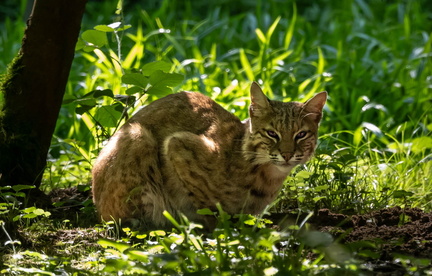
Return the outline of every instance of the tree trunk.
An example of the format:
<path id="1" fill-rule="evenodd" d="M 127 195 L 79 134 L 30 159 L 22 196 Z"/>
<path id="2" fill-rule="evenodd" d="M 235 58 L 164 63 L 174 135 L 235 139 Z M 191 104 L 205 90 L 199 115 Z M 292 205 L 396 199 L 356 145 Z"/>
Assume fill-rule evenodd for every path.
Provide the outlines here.
<path id="1" fill-rule="evenodd" d="M 8 68 L 8 72 L 3 78 L 0 88 L 0 97 L 3 93 L 3 105 L 0 112 L 0 186 L 24 184 L 39 187 L 46 164 L 46 159 L 65 89 L 73 58 L 75 46 L 79 33 L 81 21 L 85 8 L 86 0 L 36 0 L 25 31 L 20 52 Z"/>

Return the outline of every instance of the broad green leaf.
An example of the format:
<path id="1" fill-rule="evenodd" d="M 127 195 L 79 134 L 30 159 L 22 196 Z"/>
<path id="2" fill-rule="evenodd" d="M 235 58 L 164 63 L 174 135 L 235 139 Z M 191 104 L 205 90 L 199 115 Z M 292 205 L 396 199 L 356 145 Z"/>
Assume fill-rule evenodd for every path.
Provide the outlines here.
<path id="1" fill-rule="evenodd" d="M 129 95 L 142 92 L 143 90 L 143 88 L 141 87 L 135 86 L 133 86 L 129 88 L 124 92 Z"/>
<path id="2" fill-rule="evenodd" d="M 123 0 L 119 0 L 117 3 L 115 14 L 120 15 L 122 13 L 123 9 L 123 3 L 124 5 L 123 1 L 124 2 Z"/>
<path id="3" fill-rule="evenodd" d="M 147 236 L 147 234 L 139 234 L 135 236 L 137 237 L 135 238 L 140 239 L 145 239 Z"/>
<path id="4" fill-rule="evenodd" d="M 248 219 L 244 221 L 244 224 L 249 225 L 255 225 L 256 221 L 256 219 Z"/>
<path id="5" fill-rule="evenodd" d="M 314 202 L 318 202 L 320 200 L 327 197 L 323 196 L 316 196 L 318 197 L 314 197 L 313 200 Z"/>
<path id="6" fill-rule="evenodd" d="M 13 188 L 12 189 L 16 192 L 26 189 L 32 189 L 36 187 L 32 185 L 15 185 L 11 187 Z"/>
<path id="7" fill-rule="evenodd" d="M 97 90 L 93 90 L 85 94 L 78 99 L 82 100 L 88 98 L 93 98 L 94 92 Z"/>
<path id="8" fill-rule="evenodd" d="M 110 27 L 107 25 L 98 25 L 94 27 L 95 30 L 103 32 L 112 32 L 116 29 Z"/>
<path id="9" fill-rule="evenodd" d="M 16 197 L 24 197 L 22 198 L 26 197 L 26 194 L 22 192 L 17 192 L 13 195 Z"/>
<path id="10" fill-rule="evenodd" d="M 93 94 L 93 97 L 96 98 L 103 96 L 105 96 L 113 98 L 114 96 L 114 94 L 112 90 L 110 89 L 106 89 L 102 90 L 95 90 Z"/>
<path id="11" fill-rule="evenodd" d="M 36 218 L 38 215 L 34 213 L 31 213 L 27 214 L 21 217 L 29 219 Z"/>
<path id="12" fill-rule="evenodd" d="M 86 45 L 81 49 L 86 52 L 91 52 L 98 48 L 98 47 L 93 46 L 89 45 Z"/>
<path id="13" fill-rule="evenodd" d="M 151 74 L 151 75 L 149 79 L 149 83 L 153 86 L 162 87 L 162 86 L 166 87 L 166 86 L 170 87 L 174 87 L 178 85 L 180 85 L 184 78 L 184 76 L 180 74 L 174 73 L 166 73 L 160 70 L 158 70 Z"/>
<path id="14" fill-rule="evenodd" d="M 411 148 L 414 153 L 420 153 L 428 149 L 431 149 L 432 147 L 432 138 L 430 137 L 424 136 L 422 137 L 415 138 L 411 141 L 412 145 L 412 148 Z"/>
<path id="15" fill-rule="evenodd" d="M 184 77 L 183 75 L 175 73 L 165 73 L 160 70 L 156 70 L 149 78 L 149 82 L 152 86 L 146 92 L 151 95 L 155 95 L 161 97 L 169 94 L 173 91 L 168 87 L 173 87 L 179 85 L 183 81 Z"/>
<path id="16" fill-rule="evenodd" d="M 159 96 L 157 97 L 162 97 L 168 95 L 172 93 L 172 89 L 164 86 L 159 87 L 157 86 L 152 86 L 145 92 L 148 93 L 150 95 Z"/>
<path id="17" fill-rule="evenodd" d="M 202 215 L 215 215 L 215 212 L 212 211 L 208 208 L 203 208 L 205 209 L 201 209 L 197 210 L 197 214 Z"/>
<path id="18" fill-rule="evenodd" d="M 119 31 L 123 31 L 127 29 L 131 28 L 131 25 L 122 25 L 122 22 L 115 22 L 108 25 L 98 25 L 94 27 L 94 29 L 103 32 L 110 32 Z"/>
<path id="19" fill-rule="evenodd" d="M 303 171 L 298 172 L 295 177 L 297 178 L 308 179 L 312 174 L 312 173 L 307 171 L 301 170 Z"/>
<path id="20" fill-rule="evenodd" d="M 80 99 L 76 99 L 74 102 L 82 106 L 86 106 L 93 107 L 97 105 L 95 104 L 97 104 L 95 99 L 93 98 L 82 98 Z"/>
<path id="21" fill-rule="evenodd" d="M 38 216 L 42 215 L 44 216 L 48 216 L 52 213 L 43 210 L 43 209 L 38 208 L 32 212 Z"/>
<path id="22" fill-rule="evenodd" d="M 165 236 L 166 236 L 166 232 L 162 230 L 157 230 L 149 232 L 149 236 L 151 237 L 155 237 L 160 236 L 158 237 Z"/>
<path id="23" fill-rule="evenodd" d="M 107 44 L 108 42 L 107 38 L 106 33 L 100 31 L 94 30 L 86 30 L 88 31 L 84 31 L 81 36 L 83 39 L 85 41 L 99 48 L 100 48 Z"/>
<path id="24" fill-rule="evenodd" d="M 122 76 L 122 82 L 126 84 L 138 86 L 144 88 L 146 87 L 149 81 L 147 77 L 146 78 L 143 74 L 137 73 L 127 73 Z"/>
<path id="25" fill-rule="evenodd" d="M 79 115 L 82 115 L 90 110 L 94 108 L 94 106 L 79 106 L 75 108 L 75 112 Z"/>
<path id="26" fill-rule="evenodd" d="M 112 105 L 114 108 L 114 110 L 118 111 L 119 113 L 123 113 L 124 109 L 124 105 L 119 103 L 116 103 Z"/>
<path id="27" fill-rule="evenodd" d="M 98 123 L 105 127 L 116 127 L 120 118 L 121 118 L 121 112 L 118 111 L 114 105 L 110 105 L 112 106 L 103 106 L 97 109 L 94 118 Z"/>
<path id="28" fill-rule="evenodd" d="M 403 190 L 397 190 L 393 192 L 393 198 L 404 198 L 410 196 L 414 195 L 412 194 L 414 193 Z"/>
<path id="29" fill-rule="evenodd" d="M 142 262 L 147 262 L 148 260 L 148 252 L 144 252 L 139 250 L 129 250 L 127 253 L 127 255 L 130 259 L 135 260 Z"/>
<path id="30" fill-rule="evenodd" d="M 76 101 L 76 98 L 74 97 L 70 97 L 72 96 L 69 95 L 65 96 L 62 102 L 62 104 L 68 104 Z"/>
<path id="31" fill-rule="evenodd" d="M 23 212 L 26 213 L 31 213 L 35 211 L 36 209 L 37 208 L 33 206 L 31 207 L 30 207 L 23 209 Z"/>
<path id="32" fill-rule="evenodd" d="M 306 197 L 302 194 L 300 196 L 299 194 L 297 198 L 300 203 L 304 202 L 304 201 Z"/>
<path id="33" fill-rule="evenodd" d="M 78 40 L 75 46 L 75 51 L 77 51 L 83 49 L 86 45 L 82 38 L 78 38 Z"/>
<path id="34" fill-rule="evenodd" d="M 159 70 L 165 72 L 169 72 L 172 66 L 172 64 L 162 61 L 154 61 L 156 62 L 152 62 L 145 64 L 142 68 L 142 74 L 146 76 L 149 76 L 155 72 Z"/>
<path id="35" fill-rule="evenodd" d="M 327 185 L 320 185 L 314 188 L 314 190 L 318 192 L 321 191 L 326 190 L 330 187 Z"/>
<path id="36" fill-rule="evenodd" d="M 27 214 L 22 217 L 25 218 L 35 218 L 35 217 L 43 215 L 43 216 L 47 217 L 51 215 L 51 213 L 42 209 L 38 208 L 37 208 L 33 206 L 34 207 L 25 208 L 22 212 Z"/>
<path id="37" fill-rule="evenodd" d="M 98 244 L 105 248 L 112 247 L 123 253 L 126 250 L 130 248 L 130 245 L 122 242 L 117 242 L 106 239 L 100 239 L 98 242 Z"/>

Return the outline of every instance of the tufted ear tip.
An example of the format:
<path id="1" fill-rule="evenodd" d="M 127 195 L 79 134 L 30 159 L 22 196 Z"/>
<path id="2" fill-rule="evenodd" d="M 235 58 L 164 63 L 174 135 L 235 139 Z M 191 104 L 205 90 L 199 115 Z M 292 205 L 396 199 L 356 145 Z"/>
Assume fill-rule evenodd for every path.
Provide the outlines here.
<path id="1" fill-rule="evenodd" d="M 265 95 L 261 88 L 257 82 L 253 82 L 250 89 L 251 103 L 249 110 L 250 111 L 250 115 L 251 117 L 255 117 L 260 116 L 266 112 L 266 111 L 270 106 L 269 100 Z"/>
<path id="2" fill-rule="evenodd" d="M 264 94 L 260 86 L 257 82 L 253 81 L 251 86 L 250 89 L 251 96 L 256 95 L 262 93 L 260 94 Z"/>
<path id="3" fill-rule="evenodd" d="M 315 111 L 322 112 L 322 110 L 326 102 L 328 94 L 326 91 L 324 91 L 317 94 L 306 102 L 305 105 L 309 109 L 311 109 Z"/>

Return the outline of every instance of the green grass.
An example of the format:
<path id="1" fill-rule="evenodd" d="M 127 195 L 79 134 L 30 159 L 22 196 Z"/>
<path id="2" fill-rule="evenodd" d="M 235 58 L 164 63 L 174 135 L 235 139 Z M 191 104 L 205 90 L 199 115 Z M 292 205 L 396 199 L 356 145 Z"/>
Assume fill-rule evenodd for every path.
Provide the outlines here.
<path id="1" fill-rule="evenodd" d="M 132 27 L 126 30 L 106 33 L 107 40 L 98 47 L 77 51 L 49 156 L 49 165 L 44 176 L 43 188 L 48 191 L 58 187 L 71 187 L 90 184 L 90 167 L 103 143 L 121 124 L 141 106 L 160 97 L 162 92 L 146 93 L 134 83 L 127 80 L 125 74 L 135 73 L 155 60 L 171 64 L 165 72 L 183 74 L 184 80 L 173 87 L 173 91 L 194 90 L 208 95 L 243 119 L 247 117 L 248 89 L 252 81 L 259 81 L 270 98 L 286 101 L 307 99 L 317 92 L 327 89 L 329 97 L 320 131 L 321 137 L 315 158 L 305 166 L 299 168 L 288 178 L 279 198 L 270 211 L 279 212 L 295 209 L 308 212 L 322 207 L 347 214 L 362 213 L 389 206 L 418 207 L 432 212 L 432 140 L 431 103 L 432 49 L 432 12 L 427 1 L 372 1 L 354 0 L 332 1 L 242 1 L 234 8 L 229 1 L 147 1 L 141 4 L 128 4 L 123 11 L 124 18 L 115 14 L 117 3 L 113 1 L 89 2 L 81 32 L 122 20 Z M 47 254 L 36 250 L 23 253 L 17 245 L 19 259 L 9 258 L 6 263 L 10 269 L 40 269 L 46 271 L 85 271 L 97 274 L 116 270 L 132 273 L 151 269 L 169 274 L 202 271 L 220 274 L 231 271 L 241 274 L 250 271 L 251 275 L 271 275 L 274 267 L 280 272 L 306 275 L 320 272 L 331 275 L 339 271 L 354 274 L 362 266 L 343 251 L 339 257 L 331 256 L 332 247 L 338 252 L 338 246 L 326 236 L 318 235 L 316 240 L 329 242 L 325 245 L 309 244 L 298 229 L 271 230 L 257 226 L 257 220 L 233 224 L 221 217 L 221 228 L 208 237 L 199 235 L 195 225 L 186 223 L 170 233 L 152 233 L 144 237 L 118 226 L 104 225 L 94 230 L 111 241 L 103 240 L 98 244 L 104 248 L 72 242 L 79 254 L 70 259 L 57 251 Z M 4 31 L 0 36 L 0 73 L 19 48 L 22 36 L 23 21 L 12 16 L 0 24 Z M 11 218 L 25 215 L 11 202 L 1 210 Z M 18 225 L 37 221 L 36 225 L 51 223 L 38 215 Z M 60 223 L 52 232 L 71 228 L 77 224 Z M 72 250 L 66 243 L 57 247 L 65 252 Z M 314 261 L 306 256 L 307 252 L 315 256 Z M 19 202 L 21 196 L 11 193 Z"/>

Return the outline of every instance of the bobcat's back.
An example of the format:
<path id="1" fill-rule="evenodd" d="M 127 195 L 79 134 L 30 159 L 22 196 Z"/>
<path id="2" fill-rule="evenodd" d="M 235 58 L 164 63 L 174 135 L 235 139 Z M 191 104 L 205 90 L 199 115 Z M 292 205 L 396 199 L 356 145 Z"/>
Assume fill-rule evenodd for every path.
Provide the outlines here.
<path id="1" fill-rule="evenodd" d="M 167 210 L 173 213 L 181 210 L 180 205 L 185 205 L 191 209 L 191 202 L 182 187 L 183 183 L 176 178 L 174 169 L 167 164 L 168 152 L 165 144 L 172 138 L 182 134 L 195 135 L 201 138 L 205 147 L 200 154 L 211 154 L 218 157 L 212 160 L 208 160 L 203 156 L 183 156 L 191 159 L 183 165 L 191 167 L 193 162 L 202 159 L 202 162 L 208 162 L 207 173 L 212 173 L 216 170 L 225 171 L 227 166 L 224 162 L 223 154 L 230 154 L 241 149 L 241 143 L 244 133 L 244 127 L 240 120 L 209 98 L 199 93 L 181 92 L 157 100 L 134 115 L 110 140 L 108 144 L 101 152 L 93 168 L 93 194 L 97 209 L 104 220 L 139 218 L 146 218 L 147 224 L 160 224 L 163 220 L 162 211 Z M 180 152 L 175 146 L 171 145 L 172 151 Z M 211 179 L 212 175 L 204 175 L 204 179 Z M 206 198 L 201 198 L 203 205 Z M 176 163 L 181 160 L 171 160 Z M 200 196 L 198 191 L 195 196 Z"/>

